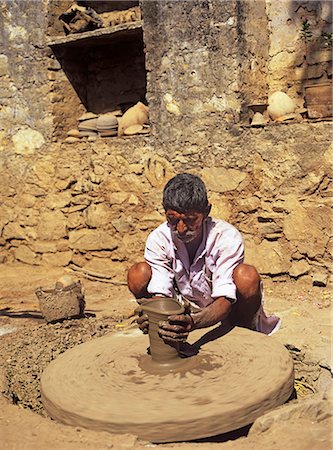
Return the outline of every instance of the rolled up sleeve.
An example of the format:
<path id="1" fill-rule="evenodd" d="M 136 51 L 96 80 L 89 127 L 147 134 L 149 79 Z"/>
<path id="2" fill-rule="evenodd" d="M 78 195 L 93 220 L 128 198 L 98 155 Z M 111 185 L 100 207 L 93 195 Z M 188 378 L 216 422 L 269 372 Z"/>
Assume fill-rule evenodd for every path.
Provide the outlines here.
<path id="1" fill-rule="evenodd" d="M 152 270 L 152 277 L 147 289 L 150 294 L 160 294 L 169 297 L 173 297 L 174 291 L 173 285 L 174 279 L 174 273 L 172 269 L 171 261 L 167 254 L 166 247 L 167 242 L 165 240 L 158 232 L 156 229 L 154 232 L 150 234 L 147 240 L 144 256 L 145 260 L 150 266 Z"/>
<path id="2" fill-rule="evenodd" d="M 241 234 L 234 228 L 218 238 L 219 242 L 216 242 L 216 247 L 218 250 L 216 257 L 214 270 L 212 274 L 212 298 L 224 297 L 228 297 L 232 299 L 236 299 L 236 287 L 233 278 L 233 271 L 244 259 L 244 243 Z"/>

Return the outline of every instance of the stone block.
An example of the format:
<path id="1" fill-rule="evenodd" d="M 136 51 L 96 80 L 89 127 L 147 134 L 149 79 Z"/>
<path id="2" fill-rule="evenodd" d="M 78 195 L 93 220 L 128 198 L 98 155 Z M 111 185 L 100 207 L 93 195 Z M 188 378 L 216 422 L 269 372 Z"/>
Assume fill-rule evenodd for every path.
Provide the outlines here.
<path id="1" fill-rule="evenodd" d="M 129 194 L 125 192 L 115 192 L 110 194 L 108 199 L 111 206 L 114 205 L 121 205 L 125 203 L 127 201 Z"/>
<path id="2" fill-rule="evenodd" d="M 307 274 L 310 271 L 311 267 L 308 262 L 304 259 L 300 259 L 302 260 L 293 261 L 289 270 L 289 274 L 293 277 L 299 277 L 299 276 Z"/>
<path id="3" fill-rule="evenodd" d="M 141 217 L 141 219 L 138 223 L 137 227 L 141 230 L 153 229 L 155 228 L 163 222 L 165 221 L 165 216 L 160 214 L 160 213 L 156 211 L 149 214 L 147 214 Z"/>
<path id="4" fill-rule="evenodd" d="M 135 223 L 132 217 L 130 216 L 124 215 L 117 219 L 112 219 L 111 223 L 118 233 L 124 234 L 132 232 L 135 228 Z"/>
<path id="5" fill-rule="evenodd" d="M 39 159 L 35 164 L 33 167 L 33 171 L 35 175 L 37 178 L 37 183 L 39 186 L 47 188 L 48 187 L 52 184 L 53 186 L 55 171 L 55 166 L 53 161 L 49 159 Z"/>
<path id="6" fill-rule="evenodd" d="M 64 215 L 61 211 L 53 211 L 51 212 L 46 212 L 41 214 L 37 228 L 37 235 L 39 239 L 44 240 L 53 240 L 60 239 L 67 236 L 66 219 Z"/>
<path id="7" fill-rule="evenodd" d="M 94 257 L 88 261 L 83 267 L 86 270 L 92 274 L 95 274 L 103 276 L 112 278 L 122 273 L 124 274 L 124 280 L 125 278 L 125 269 L 123 263 L 113 261 L 110 259 L 104 258 Z"/>
<path id="8" fill-rule="evenodd" d="M 22 239 L 22 240 L 26 238 L 26 234 L 24 228 L 19 225 L 19 224 L 14 222 L 10 222 L 9 224 L 5 226 L 3 230 L 2 237 L 7 240 L 16 239 Z"/>
<path id="9" fill-rule="evenodd" d="M 80 226 L 84 223 L 83 216 L 79 211 L 75 212 L 74 212 L 67 215 L 67 225 L 68 229 L 72 229 L 76 228 Z"/>
<path id="10" fill-rule="evenodd" d="M 38 260 L 35 253 L 27 246 L 25 245 L 20 245 L 19 247 L 15 248 L 13 253 L 15 258 L 16 259 L 27 264 L 34 265 L 34 264 L 38 264 Z"/>
<path id="11" fill-rule="evenodd" d="M 326 286 L 328 283 L 329 274 L 328 273 L 324 268 L 317 267 L 313 270 L 312 275 L 312 281 L 313 285 L 320 286 Z"/>
<path id="12" fill-rule="evenodd" d="M 48 195 L 45 200 L 45 206 L 50 209 L 60 209 L 65 207 L 69 205 L 71 201 L 72 196 L 70 192 L 65 191 L 60 193 Z"/>
<path id="13" fill-rule="evenodd" d="M 30 208 L 34 206 L 36 202 L 36 197 L 28 193 L 24 193 L 16 198 L 18 204 L 23 208 Z"/>
<path id="14" fill-rule="evenodd" d="M 74 252 L 70 251 L 59 252 L 61 251 L 54 253 L 44 253 L 42 256 L 42 262 L 43 264 L 57 267 L 63 267 L 67 266 L 70 262 L 72 258 L 73 253 Z"/>
<path id="15" fill-rule="evenodd" d="M 327 246 L 329 238 L 325 232 L 324 234 L 321 228 L 310 216 L 308 211 L 300 204 L 295 204 L 293 209 L 289 215 L 284 219 L 283 229 L 285 237 L 290 241 L 294 243 L 302 254 L 306 254 L 311 258 L 323 255 Z"/>
<path id="16" fill-rule="evenodd" d="M 110 208 L 104 203 L 97 204 L 91 204 L 83 213 L 86 225 L 91 228 L 95 228 L 102 227 L 110 223 L 110 216 L 111 212 Z"/>
<path id="17" fill-rule="evenodd" d="M 246 240 L 245 249 L 245 262 L 249 264 L 254 265 L 261 274 L 266 274 L 277 275 L 283 273 L 288 273 L 290 266 L 288 246 L 284 246 L 278 241 L 270 241 L 264 240 L 258 246 L 251 240 Z"/>
<path id="18" fill-rule="evenodd" d="M 55 253 L 59 251 L 64 251 L 69 249 L 68 240 L 64 239 L 59 239 L 61 240 L 47 241 L 38 241 L 38 240 L 31 243 L 31 247 L 35 253 Z"/>
<path id="19" fill-rule="evenodd" d="M 222 193 L 232 191 L 239 189 L 241 185 L 247 177 L 247 174 L 241 171 L 233 169 L 226 169 L 222 167 L 212 167 L 203 169 L 201 173 L 202 178 L 206 185 L 207 189 L 218 193 Z"/>
<path id="20" fill-rule="evenodd" d="M 227 199 L 223 198 L 223 196 L 217 193 L 212 192 L 209 196 L 209 201 L 210 201 L 212 205 L 211 216 L 216 217 L 216 218 L 228 221 L 231 216 L 232 212 L 232 209 L 230 204 Z"/>
<path id="21" fill-rule="evenodd" d="M 74 230 L 69 233 L 69 240 L 70 248 L 75 249 L 82 251 L 99 250 L 115 250 L 118 246 L 118 240 L 106 232 L 99 230 L 81 229 L 83 230 Z"/>
<path id="22" fill-rule="evenodd" d="M 4 76 L 9 74 L 8 69 L 8 57 L 6 55 L 2 54 L 0 56 L 0 76 Z"/>

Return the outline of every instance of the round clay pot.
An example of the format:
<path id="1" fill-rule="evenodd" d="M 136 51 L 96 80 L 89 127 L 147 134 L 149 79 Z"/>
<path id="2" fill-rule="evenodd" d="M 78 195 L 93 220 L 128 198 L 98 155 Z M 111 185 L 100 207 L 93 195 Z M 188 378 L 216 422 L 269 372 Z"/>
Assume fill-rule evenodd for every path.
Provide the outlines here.
<path id="1" fill-rule="evenodd" d="M 169 316 L 174 315 L 183 314 L 185 310 L 183 306 L 181 306 L 174 298 L 159 297 L 142 305 L 143 313 L 148 315 L 149 325 L 150 352 L 152 360 L 160 364 L 172 364 L 179 359 L 178 349 L 164 341 L 158 334 L 159 326 L 159 322 L 167 320 Z"/>

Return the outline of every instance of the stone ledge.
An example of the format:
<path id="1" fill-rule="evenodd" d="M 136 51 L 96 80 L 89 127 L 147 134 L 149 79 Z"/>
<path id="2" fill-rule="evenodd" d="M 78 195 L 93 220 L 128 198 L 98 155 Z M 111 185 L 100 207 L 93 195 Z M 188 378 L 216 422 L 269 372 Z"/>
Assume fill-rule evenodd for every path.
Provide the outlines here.
<path id="1" fill-rule="evenodd" d="M 134 22 L 116 25 L 117 26 L 103 28 L 87 32 L 71 34 L 66 36 L 54 37 L 50 37 L 46 44 L 50 47 L 67 46 L 76 46 L 80 45 L 90 46 L 98 44 L 102 44 L 106 42 L 124 40 L 133 38 L 142 34 L 142 20 Z"/>

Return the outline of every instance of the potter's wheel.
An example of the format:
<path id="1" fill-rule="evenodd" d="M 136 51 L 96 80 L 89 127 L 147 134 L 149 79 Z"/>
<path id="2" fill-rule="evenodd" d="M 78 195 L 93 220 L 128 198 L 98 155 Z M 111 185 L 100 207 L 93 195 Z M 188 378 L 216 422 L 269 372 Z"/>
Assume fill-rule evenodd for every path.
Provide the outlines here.
<path id="1" fill-rule="evenodd" d="M 287 350 L 273 338 L 241 328 L 235 328 L 225 335 L 216 339 L 220 328 L 197 330 L 190 334 L 189 342 L 201 345 L 198 355 L 188 358 L 193 362 L 186 369 L 160 375 L 144 369 L 143 359 L 149 344 L 147 337 L 137 330 L 114 334 L 90 341 L 67 351 L 50 364 L 44 372 L 41 381 L 42 401 L 50 416 L 66 424 L 117 433 L 131 433 L 153 442 L 163 442 L 182 441 L 216 435 L 236 429 L 251 423 L 264 413 L 284 403 L 291 395 L 293 388 L 293 367 L 292 360 Z M 213 335 L 215 339 L 203 342 Z"/>

